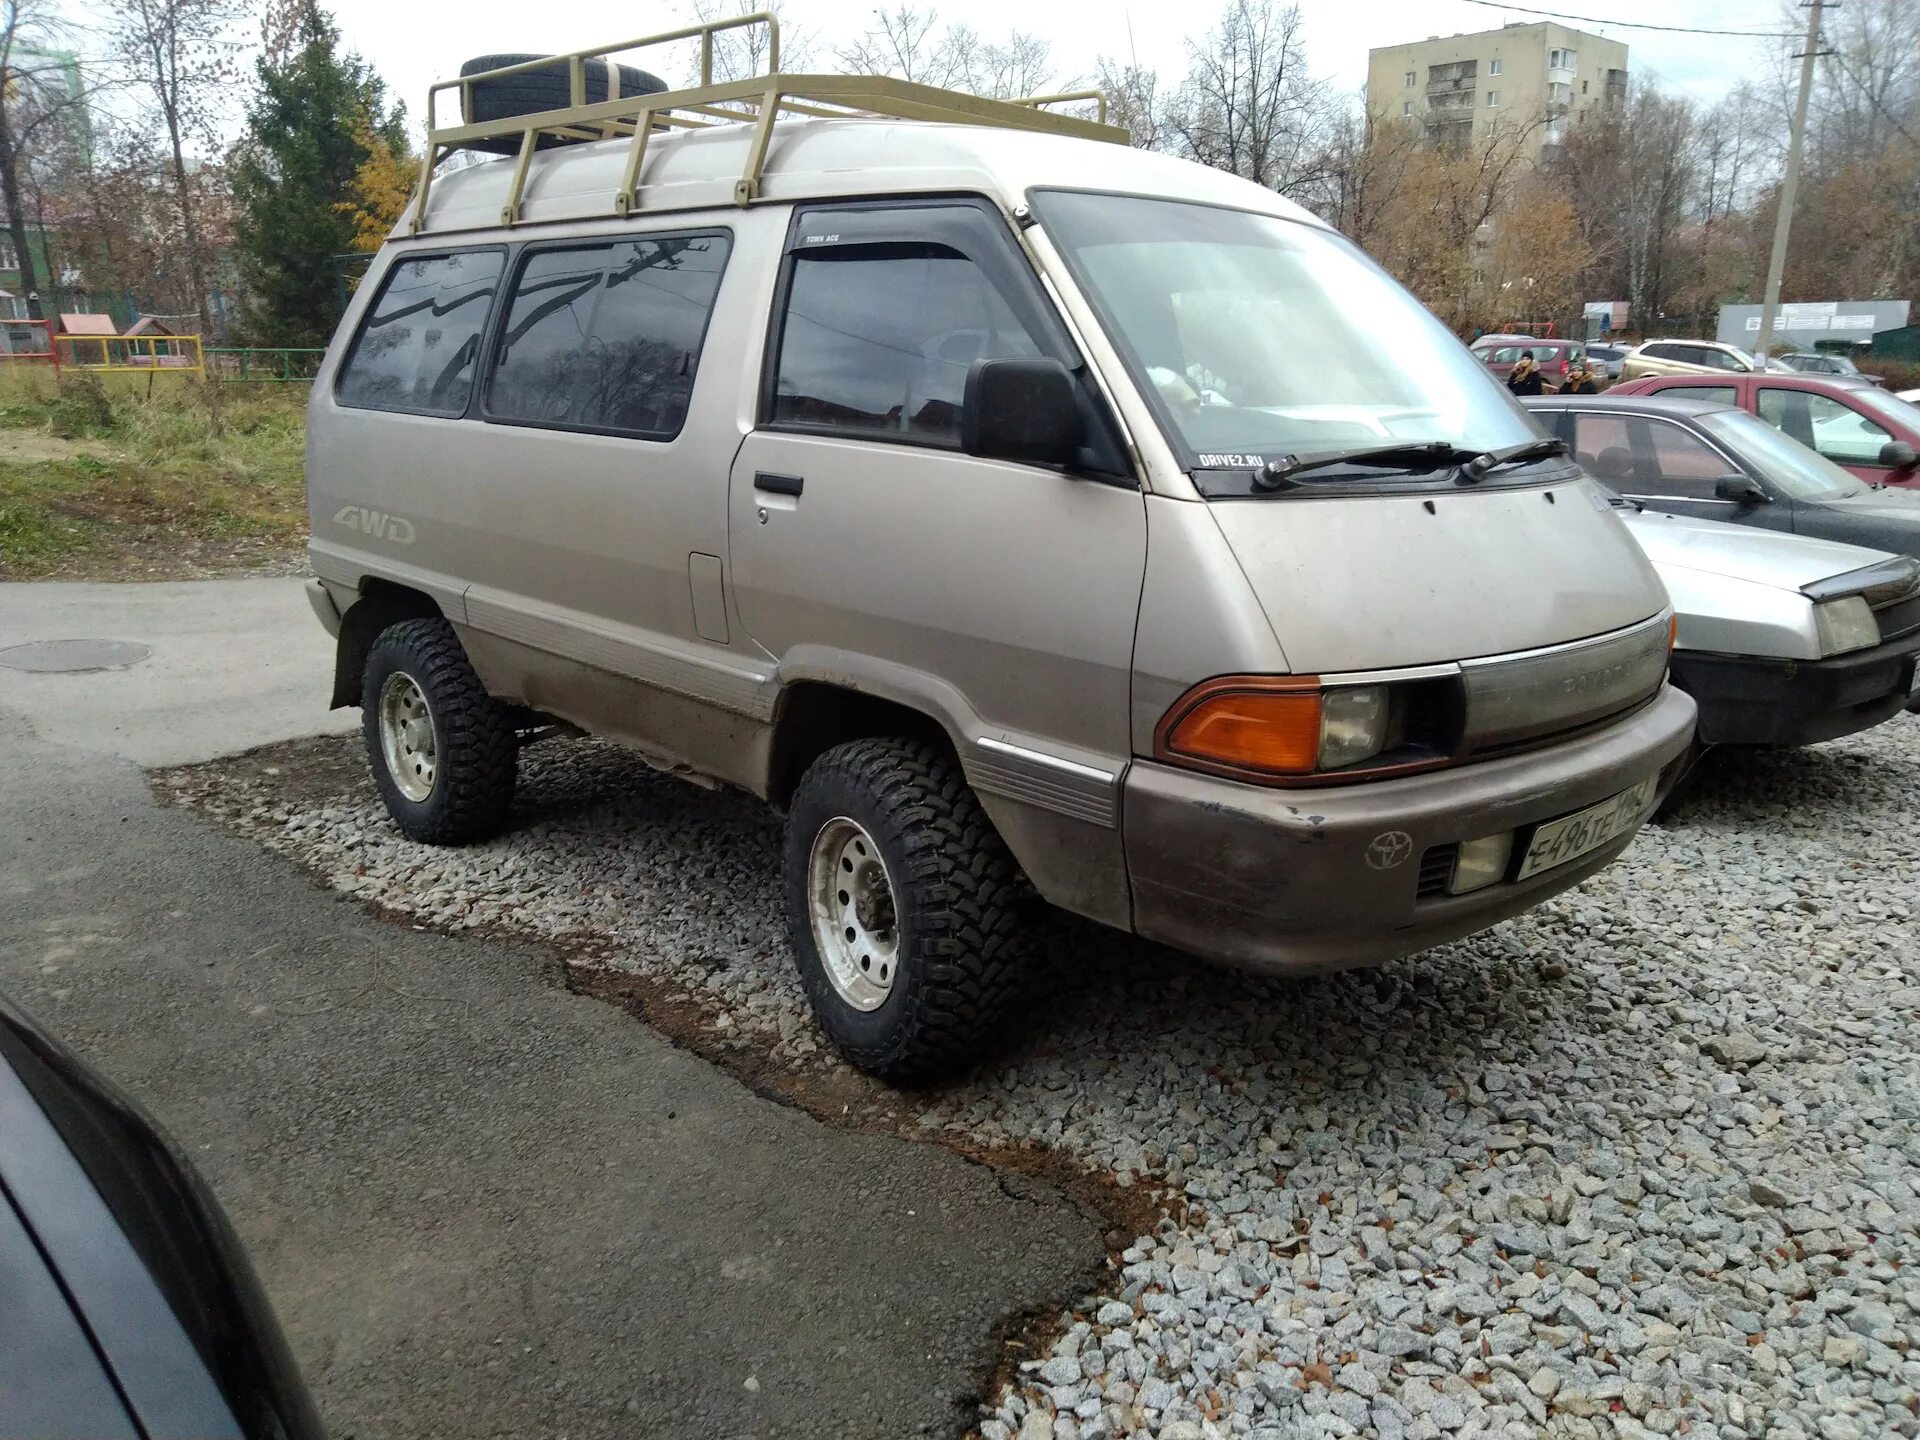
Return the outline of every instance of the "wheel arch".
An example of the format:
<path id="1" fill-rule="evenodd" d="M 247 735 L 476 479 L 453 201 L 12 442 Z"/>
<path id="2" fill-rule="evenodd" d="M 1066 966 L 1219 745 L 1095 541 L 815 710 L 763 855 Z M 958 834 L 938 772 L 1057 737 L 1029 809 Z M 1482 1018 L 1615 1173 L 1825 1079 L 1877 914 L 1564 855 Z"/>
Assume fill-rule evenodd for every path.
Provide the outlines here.
<path id="1" fill-rule="evenodd" d="M 936 746 L 959 765 L 961 749 L 944 721 L 927 709 L 895 698 L 824 679 L 800 679 L 784 685 L 776 703 L 767 772 L 766 799 L 784 813 L 802 776 L 819 756 L 839 745 L 860 739 L 894 737 Z"/>
<path id="2" fill-rule="evenodd" d="M 352 707 L 360 703 L 362 676 L 369 652 L 380 633 L 392 624 L 416 618 L 446 618 L 438 604 L 424 592 L 396 583 L 375 578 L 364 580 L 359 595 L 343 614 L 336 644 L 336 661 L 330 705 L 332 709 Z"/>

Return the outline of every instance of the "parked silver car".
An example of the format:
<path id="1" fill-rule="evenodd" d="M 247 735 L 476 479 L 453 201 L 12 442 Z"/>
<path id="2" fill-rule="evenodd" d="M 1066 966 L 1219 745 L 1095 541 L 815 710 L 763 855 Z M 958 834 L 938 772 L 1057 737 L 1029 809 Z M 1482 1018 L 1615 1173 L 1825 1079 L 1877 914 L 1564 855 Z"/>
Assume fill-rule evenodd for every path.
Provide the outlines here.
<path id="1" fill-rule="evenodd" d="M 1122 129 L 881 77 L 786 76 L 598 101 L 598 50 L 453 82 L 471 102 L 497 80 L 556 79 L 542 114 L 431 129 L 427 184 L 362 283 L 314 385 L 309 435 L 314 607 L 339 638 L 333 703 L 362 706 L 373 773 L 396 823 L 420 840 L 470 844 L 507 824 L 518 744 L 552 719 L 625 742 L 662 769 L 760 795 L 787 814 L 786 883 L 796 961 L 825 1031 L 857 1065 L 898 1078 L 969 1064 L 1000 1032 L 1031 948 L 1029 896 L 1194 953 L 1277 972 L 1372 963 L 1481 929 L 1583 879 L 1618 855 L 1674 777 L 1693 730 L 1694 704 L 1665 683 L 1672 615 L 1654 570 L 1563 453 L 1429 313 L 1333 229 L 1260 185 L 1128 146 Z M 434 175 L 443 151 L 484 142 L 518 157 Z"/>
<path id="2" fill-rule="evenodd" d="M 1920 698 L 1920 565 L 1911 558 L 1818 539 L 1645 510 L 1596 484 L 1660 574 L 1675 607 L 1678 629 L 1672 668 L 1673 683 L 1693 696 L 1699 709 L 1697 737 L 1700 744 L 1797 746 L 1835 738 L 1884 723 Z"/>

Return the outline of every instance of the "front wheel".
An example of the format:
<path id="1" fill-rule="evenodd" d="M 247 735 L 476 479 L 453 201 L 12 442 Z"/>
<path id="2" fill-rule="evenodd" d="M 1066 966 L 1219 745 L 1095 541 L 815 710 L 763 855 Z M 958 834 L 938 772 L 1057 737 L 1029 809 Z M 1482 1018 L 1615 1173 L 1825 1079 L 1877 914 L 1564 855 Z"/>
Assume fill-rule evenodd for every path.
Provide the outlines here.
<path id="1" fill-rule="evenodd" d="M 790 932 L 799 972 L 816 1017 L 836 1048 L 858 1067 L 886 1080 L 923 1081 L 962 1069 L 999 1038 L 1024 965 L 1031 896 L 1017 865 L 951 758 L 931 747 L 893 739 L 869 739 L 838 746 L 814 761 L 795 792 L 787 826 L 785 868 Z"/>
<path id="2" fill-rule="evenodd" d="M 363 674 L 363 735 L 375 781 L 392 819 L 409 838 L 440 845 L 462 845 L 489 839 L 504 828 L 516 780 L 518 740 L 508 708 L 487 694 L 450 625 L 441 618 L 420 618 L 397 623 L 382 631 L 369 651 Z"/>

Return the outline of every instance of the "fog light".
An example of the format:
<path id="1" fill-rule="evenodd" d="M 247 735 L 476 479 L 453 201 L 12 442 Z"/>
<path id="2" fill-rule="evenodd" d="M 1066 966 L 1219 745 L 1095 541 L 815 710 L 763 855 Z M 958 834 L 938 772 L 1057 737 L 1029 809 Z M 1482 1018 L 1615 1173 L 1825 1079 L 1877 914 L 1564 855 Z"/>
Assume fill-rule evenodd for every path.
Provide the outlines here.
<path id="1" fill-rule="evenodd" d="M 1495 883 L 1503 878 L 1510 858 L 1513 834 L 1509 831 L 1461 843 L 1448 886 L 1449 893 L 1456 895 L 1472 892 Z"/>

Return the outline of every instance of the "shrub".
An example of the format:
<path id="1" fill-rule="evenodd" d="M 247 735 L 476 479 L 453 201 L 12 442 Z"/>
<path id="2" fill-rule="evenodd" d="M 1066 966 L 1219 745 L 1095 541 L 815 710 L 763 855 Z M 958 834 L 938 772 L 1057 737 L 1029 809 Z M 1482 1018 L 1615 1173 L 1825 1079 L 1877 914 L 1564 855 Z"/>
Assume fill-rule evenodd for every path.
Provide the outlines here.
<path id="1" fill-rule="evenodd" d="M 115 420 L 113 403 L 99 378 L 81 371 L 68 370 L 60 376 L 57 392 L 47 409 L 48 423 L 54 434 L 66 439 L 75 439 L 112 430 Z"/>

